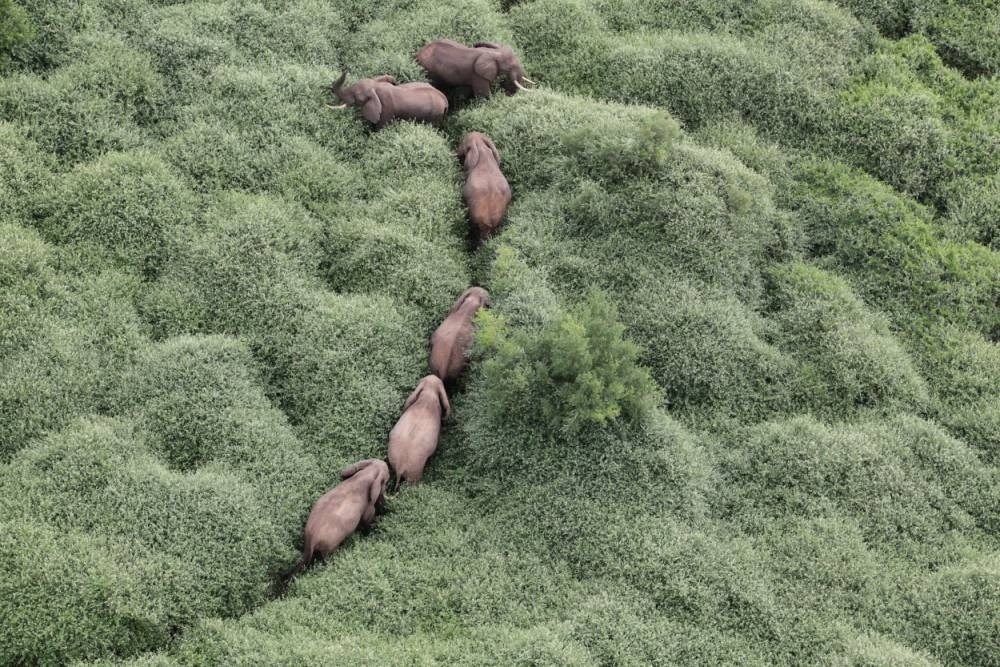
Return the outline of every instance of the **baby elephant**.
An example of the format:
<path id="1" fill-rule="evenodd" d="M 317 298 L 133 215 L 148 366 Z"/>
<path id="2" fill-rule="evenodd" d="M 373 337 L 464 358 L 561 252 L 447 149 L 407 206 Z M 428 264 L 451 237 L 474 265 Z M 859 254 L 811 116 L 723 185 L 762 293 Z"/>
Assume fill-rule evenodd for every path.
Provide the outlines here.
<path id="1" fill-rule="evenodd" d="M 398 489 L 403 480 L 416 485 L 421 479 L 424 468 L 429 458 L 436 452 L 442 419 L 450 416 L 450 404 L 442 381 L 436 375 L 429 375 L 422 379 L 406 401 L 403 408 L 404 412 L 390 433 L 388 447 L 388 460 L 395 477 L 395 488 Z"/>
<path id="2" fill-rule="evenodd" d="M 339 79 L 332 84 L 331 89 L 344 103 L 334 109 L 345 108 L 349 106 L 361 107 L 362 115 L 379 130 L 395 120 L 414 120 L 440 124 L 449 107 L 446 96 L 428 83 L 411 83 L 399 85 L 391 75 L 384 75 L 367 79 L 360 79 L 350 86 L 342 86 L 348 73 L 344 72 Z"/>
<path id="3" fill-rule="evenodd" d="M 465 136 L 457 152 L 458 157 L 463 161 L 466 177 L 463 193 L 469 213 L 469 218 L 479 243 L 485 242 L 501 224 L 512 196 L 511 189 L 499 166 L 500 157 L 496 147 L 488 136 L 479 132 L 471 132 Z"/>
<path id="4" fill-rule="evenodd" d="M 447 317 L 431 336 L 431 345 L 429 366 L 432 373 L 446 382 L 453 382 L 460 377 L 466 365 L 466 355 L 473 341 L 473 317 L 481 307 L 490 307 L 490 298 L 488 292 L 480 287 L 469 287 L 453 305 Z"/>

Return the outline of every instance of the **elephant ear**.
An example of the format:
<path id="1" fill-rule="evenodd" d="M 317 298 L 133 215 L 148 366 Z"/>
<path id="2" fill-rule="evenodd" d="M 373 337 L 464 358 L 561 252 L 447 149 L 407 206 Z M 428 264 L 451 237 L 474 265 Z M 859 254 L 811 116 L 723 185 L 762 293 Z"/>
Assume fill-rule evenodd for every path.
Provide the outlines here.
<path id="1" fill-rule="evenodd" d="M 496 54 L 490 53 L 482 53 L 476 60 L 474 66 L 474 72 L 479 76 L 489 81 L 493 81 L 498 76 L 498 67 Z"/>
<path id="2" fill-rule="evenodd" d="M 424 388 L 424 383 L 422 380 L 409 396 L 406 400 L 403 407 L 403 412 L 409 409 L 413 404 L 418 399 L 420 394 Z"/>
<path id="3" fill-rule="evenodd" d="M 487 146 L 493 155 L 493 156 L 499 166 L 500 160 L 499 153 L 494 143 L 490 138 L 486 137 L 484 140 Z"/>
<path id="4" fill-rule="evenodd" d="M 378 502 L 383 493 L 383 489 L 388 480 L 388 475 L 387 471 L 383 469 L 378 474 L 372 482 L 369 491 L 369 501 L 371 506 L 374 507 Z"/>
<path id="5" fill-rule="evenodd" d="M 340 475 L 342 480 L 345 480 L 351 477 L 359 471 L 372 463 L 372 460 L 366 459 L 349 466 L 341 471 Z"/>
<path id="6" fill-rule="evenodd" d="M 453 314 L 458 311 L 469 297 L 471 292 L 468 288 L 456 301 L 449 312 L 449 315 Z"/>
<path id="7" fill-rule="evenodd" d="M 371 90 L 362 108 L 362 113 L 366 120 L 372 123 L 378 123 L 381 118 L 383 107 L 376 90 Z"/>
<path id="8" fill-rule="evenodd" d="M 478 42 L 473 45 L 473 48 L 480 48 L 499 49 L 503 48 L 500 45 L 490 42 Z"/>
<path id="9" fill-rule="evenodd" d="M 467 169 L 474 169 L 478 164 L 481 157 L 481 150 L 479 146 L 473 143 L 468 149 L 465 154 L 464 165 Z"/>
<path id="10" fill-rule="evenodd" d="M 436 389 L 441 406 L 442 406 L 444 419 L 450 417 L 451 412 L 450 403 L 442 381 L 441 382 L 436 383 Z"/>
<path id="11" fill-rule="evenodd" d="M 372 78 L 376 82 L 382 82 L 389 83 L 393 85 L 398 85 L 397 80 L 391 75 L 382 75 Z"/>

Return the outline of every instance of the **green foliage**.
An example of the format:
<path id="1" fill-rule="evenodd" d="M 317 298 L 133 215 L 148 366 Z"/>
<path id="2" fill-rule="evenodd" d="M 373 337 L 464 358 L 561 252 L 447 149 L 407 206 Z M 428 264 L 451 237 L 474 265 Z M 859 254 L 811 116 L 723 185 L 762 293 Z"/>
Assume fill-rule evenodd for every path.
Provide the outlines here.
<path id="1" fill-rule="evenodd" d="M 626 316 L 634 336 L 643 342 L 642 360 L 666 394 L 667 403 L 671 410 L 706 415 L 715 412 L 737 415 L 742 419 L 756 421 L 791 409 L 793 384 L 796 379 L 796 362 L 790 355 L 767 340 L 767 322 L 730 295 L 705 292 L 689 285 L 676 284 L 665 290 L 647 285 L 638 293 Z"/>
<path id="2" fill-rule="evenodd" d="M 946 2 L 931 2 L 915 3 L 913 22 L 914 28 L 924 33 L 936 46 L 947 63 L 962 70 L 969 76 L 988 76 L 1000 73 L 1000 7 L 989 0 L 972 0 L 960 3 Z"/>
<path id="3" fill-rule="evenodd" d="M 953 531 L 976 533 L 977 528 L 987 533 L 994 529 L 998 501 L 995 471 L 984 467 L 973 451 L 929 423 L 907 417 L 842 428 L 827 427 L 807 417 L 761 425 L 751 432 L 747 443 L 733 452 L 722 468 L 728 484 L 727 512 L 746 522 L 760 522 L 763 517 L 848 515 L 859 523 L 866 540 L 881 549 L 902 551 L 912 557 L 933 562 L 947 552 Z"/>
<path id="4" fill-rule="evenodd" d="M 947 235 L 957 241 L 973 241 L 989 247 L 995 251 L 1000 251 L 1000 174 L 991 177 L 956 179 L 943 188 L 945 192 L 944 198 L 948 203 L 947 215 L 944 221 Z"/>
<path id="5" fill-rule="evenodd" d="M 273 382 L 272 390 L 299 436 L 323 463 L 321 470 L 332 476 L 343 463 L 377 455 L 383 451 L 383 439 L 397 416 L 406 392 L 416 383 L 425 360 L 426 346 L 425 337 L 413 310 L 388 297 L 344 297 L 330 294 L 317 298 L 314 307 L 300 316 L 291 335 L 270 334 L 276 372 L 280 375 Z"/>
<path id="6" fill-rule="evenodd" d="M 990 2 L 810 0 L 389 0 L 43 0 L 0 2 L 0 228 L 0 664 L 142 665 L 271 664 L 873 665 L 996 664 L 1000 331 L 997 225 L 1000 124 L 994 10 Z M 281 600 L 267 595 L 274 580 L 296 562 L 309 507 L 353 460 L 384 455 L 385 438 L 427 362 L 427 338 L 469 283 L 489 288 L 494 305 L 477 319 L 478 342 L 423 484 L 390 493 L 378 522 L 296 577 Z M 328 110 L 328 85 L 346 66 L 352 77 L 389 73 L 406 82 L 425 78 L 412 54 L 434 38 L 511 44 L 539 90 L 473 101 L 456 94 L 444 128 L 404 122 L 375 133 L 356 111 Z M 470 252 L 455 144 L 469 130 L 491 135 L 515 194 L 505 224 L 485 247 Z"/>
<path id="7" fill-rule="evenodd" d="M 653 175 L 664 166 L 673 142 L 679 134 L 679 126 L 671 117 L 664 115 L 650 115 L 642 119 L 634 134 L 615 134 L 603 131 L 593 126 L 583 127 L 567 134 L 563 140 L 565 149 L 574 159 L 579 168 L 587 174 L 615 182 L 624 182 L 633 178 Z"/>
<path id="8" fill-rule="evenodd" d="M 912 0 L 836 0 L 837 4 L 844 6 L 860 19 L 869 21 L 875 25 L 883 35 L 896 39 L 905 35 L 910 29 L 914 7 L 917 3 Z"/>
<path id="9" fill-rule="evenodd" d="M 32 565 L 12 567 L 18 579 L 3 578 L 12 591 L 25 591 L 23 577 L 33 575 L 30 595 L 4 594 L 3 659 L 7 662 L 23 660 L 53 662 L 60 658 L 97 657 L 109 649 L 129 654 L 164 642 L 174 629 L 206 614 L 233 614 L 261 601 L 267 586 L 268 566 L 287 553 L 267 510 L 255 496 L 251 486 L 224 470 L 206 470 L 182 476 L 164 469 L 123 422 L 84 419 L 18 456 L 4 472 L 1 517 L 18 531 L 6 541 L 5 563 L 33 554 Z M 89 576 L 71 575 L 66 583 L 59 574 L 71 568 Z"/>
<path id="10" fill-rule="evenodd" d="M 877 409 L 891 411 L 903 409 L 918 410 L 927 400 L 927 388 L 909 356 L 891 336 L 885 320 L 866 310 L 844 281 L 817 268 L 802 263 L 777 267 L 772 271 L 769 309 L 772 321 L 776 327 L 774 338 L 778 347 L 789 351 L 801 364 L 796 381 L 797 399 L 816 412 L 845 416 L 858 409 Z"/>
<path id="11" fill-rule="evenodd" d="M 94 163 L 82 165 L 61 179 L 50 194 L 41 198 L 38 227 L 49 240 L 58 244 L 74 244 L 77 252 L 104 255 L 130 269 L 145 275 L 153 275 L 163 261 L 166 241 L 178 229 L 190 223 L 193 206 L 192 198 L 179 180 L 163 162 L 148 153 L 119 153 L 105 155 Z"/>
<path id="12" fill-rule="evenodd" d="M 53 266 L 56 254 L 35 235 L 13 226 L 2 227 L 4 251 L 0 264 L 4 295 L 0 301 L 0 322 L 4 327 L 0 354 L 0 460 L 4 460 L 50 429 L 58 429 L 80 415 L 107 410 L 114 404 L 124 371 L 133 364 L 142 343 L 142 327 L 128 301 L 137 289 L 133 280 L 110 271 L 80 279 L 62 277 Z"/>
<path id="13" fill-rule="evenodd" d="M 518 201 L 509 211 L 508 237 L 526 256 L 562 264 L 551 280 L 578 293 L 596 283 L 622 301 L 632 301 L 632 290 L 647 280 L 659 282 L 663 275 L 692 274 L 696 280 L 752 298 L 760 291 L 760 269 L 771 253 L 779 254 L 787 222 L 775 208 L 768 183 L 728 154 L 672 139 L 671 122 L 652 110 L 586 102 L 569 96 L 535 93 L 468 110 L 457 119 L 461 129 L 483 129 L 494 139 L 504 159 L 504 169 L 514 189 L 539 191 Z M 580 148 L 580 137 L 601 135 L 606 146 L 645 146 L 644 151 L 633 157 L 634 150 L 612 160 L 600 160 L 606 149 Z M 658 142 L 647 142 L 652 127 Z M 683 218 L 685 225 L 673 224 Z"/>
<path id="14" fill-rule="evenodd" d="M 34 30 L 25 11 L 11 0 L 0 0 L 0 69 L 4 66 L 8 60 L 11 53 L 15 53 L 34 37 Z"/>
<path id="15" fill-rule="evenodd" d="M 258 494 L 281 526 L 294 529 L 312 494 L 324 484 L 315 461 L 295 438 L 285 416 L 267 400 L 248 349 L 244 344 L 222 336 L 173 338 L 147 351 L 128 378 L 128 393 L 120 402 L 133 416 L 138 429 L 143 431 L 148 448 L 173 469 L 190 472 L 212 464 L 225 466 L 242 474 L 253 483 Z"/>
<path id="16" fill-rule="evenodd" d="M 940 239 L 927 210 L 870 178 L 836 164 L 806 161 L 800 172 L 801 183 L 792 200 L 803 220 L 808 220 L 815 254 L 828 257 L 852 277 L 863 294 L 881 308 L 893 314 L 895 326 L 921 333 L 940 323 L 951 323 L 992 336 L 1000 324 L 1000 314 L 993 306 L 1000 291 L 1000 255 L 972 242 L 956 242 Z"/>
<path id="17" fill-rule="evenodd" d="M 543 429 L 573 432 L 620 417 L 631 419 L 639 417 L 648 409 L 654 393 L 653 384 L 648 374 L 636 364 L 639 353 L 638 347 L 623 338 L 624 327 L 616 322 L 617 313 L 606 297 L 594 292 L 580 305 L 548 323 L 538 332 L 510 331 L 504 320 L 486 312 L 478 318 L 482 328 L 477 337 L 478 345 L 488 357 L 483 366 L 484 382 L 489 389 L 483 398 L 498 412 L 521 415 L 529 421 L 536 420 Z"/>
<path id="18" fill-rule="evenodd" d="M 22 5 L 35 32 L 34 39 L 17 53 L 17 59 L 32 69 L 41 70 L 64 64 L 71 60 L 71 44 L 75 35 L 85 31 L 97 17 L 94 3 L 77 0 L 32 0 Z M 126 67 L 128 63 L 120 63 Z"/>
<path id="19" fill-rule="evenodd" d="M 996 649 L 1000 648 L 995 631 L 995 621 L 1000 611 L 1000 589 L 997 584 L 1000 564 L 995 554 L 943 569 L 927 577 L 911 601 L 913 612 L 916 617 L 915 644 L 933 650 L 946 662 L 969 664 L 994 665 L 998 662 Z"/>
<path id="20" fill-rule="evenodd" d="M 54 164 L 52 157 L 42 152 L 35 143 L 25 138 L 23 133 L 17 126 L 6 123 L 0 123 L 0 216 L 5 222 L 23 224 L 29 221 L 34 212 L 35 206 L 34 199 L 38 192 L 47 188 L 52 177 L 52 171 Z"/>
<path id="21" fill-rule="evenodd" d="M 1000 347 L 980 336 L 955 327 L 942 327 L 919 340 L 922 361 L 933 393 L 935 417 L 971 446 L 975 447 L 986 461 L 995 464 L 1000 456 L 1000 387 L 996 381 L 1000 370 Z"/>
<path id="22" fill-rule="evenodd" d="M 14 120 L 25 127 L 27 135 L 44 149 L 57 155 L 67 164 L 95 158 L 105 152 L 133 148 L 141 142 L 145 129 L 158 119 L 165 92 L 164 82 L 155 71 L 147 57 L 114 39 L 104 40 L 89 38 L 78 42 L 72 62 L 43 76 L 23 73 L 0 80 L 0 111 L 5 119 Z"/>

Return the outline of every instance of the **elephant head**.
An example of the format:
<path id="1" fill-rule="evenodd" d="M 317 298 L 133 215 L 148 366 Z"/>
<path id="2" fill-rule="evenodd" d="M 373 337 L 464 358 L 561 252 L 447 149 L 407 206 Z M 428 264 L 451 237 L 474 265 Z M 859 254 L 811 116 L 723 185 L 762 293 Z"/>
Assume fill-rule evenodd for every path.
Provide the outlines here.
<path id="1" fill-rule="evenodd" d="M 456 153 L 457 157 L 460 159 L 467 170 L 475 169 L 482 157 L 486 154 L 490 154 L 499 166 L 500 158 L 499 153 L 494 143 L 486 134 L 479 132 L 470 132 L 465 136 Z"/>
<path id="2" fill-rule="evenodd" d="M 489 42 L 479 42 L 474 44 L 473 48 L 483 51 L 476 60 L 474 67 L 476 74 L 491 81 L 501 76 L 505 79 L 501 84 L 508 95 L 513 95 L 519 90 L 528 90 L 522 83 L 535 83 L 526 77 L 524 69 L 519 60 L 510 47 L 504 46 Z"/>
<path id="3" fill-rule="evenodd" d="M 340 77 L 331 85 L 330 91 L 338 97 L 344 104 L 332 108 L 341 109 L 350 106 L 361 106 L 364 117 L 374 123 L 380 120 L 382 112 L 382 102 L 376 93 L 376 88 L 388 85 L 393 86 L 397 85 L 396 79 L 390 75 L 382 75 L 371 78 L 360 79 L 349 86 L 343 86 L 348 72 L 344 71 Z"/>
<path id="4" fill-rule="evenodd" d="M 490 295 L 483 287 L 473 286 L 464 291 L 460 297 L 455 301 L 448 315 L 454 314 L 467 305 L 474 305 L 472 312 L 478 311 L 482 307 L 489 308 L 491 304 Z"/>
<path id="5" fill-rule="evenodd" d="M 404 403 L 403 412 L 409 409 L 420 397 L 424 391 L 433 392 L 436 396 L 441 407 L 442 413 L 444 418 L 448 418 L 451 413 L 450 403 L 443 382 L 435 375 L 428 375 L 419 382 L 417 386 Z"/>
<path id="6" fill-rule="evenodd" d="M 377 459 L 366 459 L 345 468 L 340 474 L 342 480 L 346 480 L 356 475 L 365 474 L 371 478 L 369 490 L 369 501 L 372 507 L 379 505 L 383 502 L 385 489 L 389 478 L 389 469 L 385 461 Z"/>

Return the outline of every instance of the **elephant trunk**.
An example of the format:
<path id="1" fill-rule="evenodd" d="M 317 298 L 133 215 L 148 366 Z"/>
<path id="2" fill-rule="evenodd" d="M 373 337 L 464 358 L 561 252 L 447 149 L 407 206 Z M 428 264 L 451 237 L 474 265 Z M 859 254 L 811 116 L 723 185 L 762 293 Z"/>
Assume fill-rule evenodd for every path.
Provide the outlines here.
<path id="1" fill-rule="evenodd" d="M 340 99 L 345 102 L 348 101 L 342 93 L 342 87 L 347 75 L 346 69 L 341 75 L 331 86 L 331 91 Z"/>

